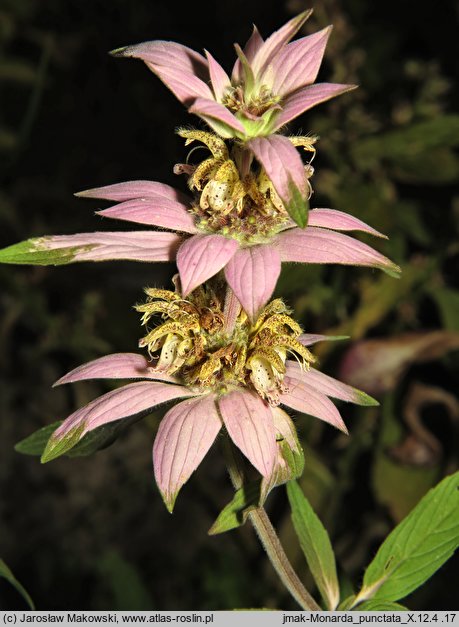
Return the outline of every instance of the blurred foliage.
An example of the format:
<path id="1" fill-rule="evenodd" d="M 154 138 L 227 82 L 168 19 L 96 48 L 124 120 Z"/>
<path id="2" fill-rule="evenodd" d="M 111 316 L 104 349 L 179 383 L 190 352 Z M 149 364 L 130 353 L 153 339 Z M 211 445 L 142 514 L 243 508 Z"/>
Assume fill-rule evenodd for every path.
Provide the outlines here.
<path id="1" fill-rule="evenodd" d="M 129 306 L 139 300 L 143 285 L 166 285 L 174 268 L 143 264 L 114 263 L 63 268 L 0 268 L 0 409 L 0 491 L 0 553 L 41 609 L 226 609 L 230 607 L 264 607 L 295 608 L 267 564 L 250 527 L 213 537 L 205 535 L 218 513 L 233 496 L 218 449 L 212 452 L 184 489 L 173 517 L 166 512 L 151 478 L 151 445 L 159 416 L 135 425 L 113 446 L 95 456 L 59 460 L 45 466 L 12 450 L 15 444 L 108 389 L 103 383 L 83 383 L 50 391 L 53 382 L 72 367 L 108 352 L 136 350 L 139 320 Z M 404 269 L 400 282 L 370 270 L 353 268 L 286 266 L 277 291 L 289 302 L 307 332 L 352 335 L 352 340 L 317 347 L 322 369 L 333 375 L 352 341 L 439 330 L 459 331 L 459 197 L 457 193 L 459 130 L 456 56 L 452 51 L 457 17 L 451 0 L 434 12 L 429 4 L 401 2 L 396 13 L 383 4 L 352 0 L 319 0 L 305 32 L 335 24 L 320 80 L 361 84 L 358 90 L 307 113 L 291 131 L 319 133 L 312 206 L 331 207 L 352 213 L 388 235 L 389 241 L 371 242 Z M 311 3 L 300 0 L 274 3 L 234 1 L 229 5 L 204 1 L 172 11 L 169 2 L 138 0 L 133 7 L 120 0 L 46 0 L 3 0 L 0 4 L 0 193 L 1 247 L 40 234 L 105 229 L 105 223 L 92 215 L 95 206 L 72 198 L 72 191 L 124 180 L 148 178 L 177 185 L 171 167 L 185 155 L 172 131 L 186 120 L 183 108 L 141 64 L 112 60 L 105 52 L 121 45 L 157 38 L 177 40 L 196 49 L 209 48 L 228 69 L 234 57 L 230 42 L 245 40 L 254 21 L 265 35 Z M 352 435 L 348 438 L 305 416 L 297 422 L 307 457 L 300 485 L 332 535 L 341 581 L 348 581 L 350 596 L 375 550 L 399 518 L 410 510 L 432 484 L 457 467 L 458 423 L 444 398 L 458 397 L 459 361 L 457 350 L 428 363 L 414 363 L 400 375 L 391 391 L 380 396 L 381 408 L 341 408 Z M 411 431 L 405 418 L 415 401 L 410 391 L 419 383 L 437 391 L 428 403 L 416 407 L 421 425 L 441 446 L 432 466 L 416 466 L 399 452 Z M 456 609 L 457 558 L 405 604 L 416 609 Z M 269 498 L 268 507 L 292 560 L 308 585 L 312 585 L 290 523 L 285 492 L 279 487 Z M 0 590 L 0 608 L 18 608 L 18 593 L 4 585 Z"/>

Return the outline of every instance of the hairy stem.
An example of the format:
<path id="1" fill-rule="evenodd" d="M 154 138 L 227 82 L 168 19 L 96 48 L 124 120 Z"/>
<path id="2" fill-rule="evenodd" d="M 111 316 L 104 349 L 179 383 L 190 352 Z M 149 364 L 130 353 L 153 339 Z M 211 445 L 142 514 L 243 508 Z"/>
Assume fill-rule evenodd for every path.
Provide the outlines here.
<path id="1" fill-rule="evenodd" d="M 273 566 L 281 580 L 290 593 L 304 610 L 315 611 L 321 611 L 320 607 L 302 584 L 287 557 L 274 528 L 264 508 L 259 508 L 249 513 L 249 518 Z"/>
<path id="2" fill-rule="evenodd" d="M 260 507 L 249 513 L 249 518 L 272 565 L 282 582 L 293 597 L 304 610 L 313 611 L 323 611 L 303 585 L 290 563 L 280 542 L 276 532 L 264 508 Z M 244 478 L 233 447 L 226 437 L 223 441 L 224 451 L 231 480 L 235 489 L 239 489 L 243 484 Z"/>

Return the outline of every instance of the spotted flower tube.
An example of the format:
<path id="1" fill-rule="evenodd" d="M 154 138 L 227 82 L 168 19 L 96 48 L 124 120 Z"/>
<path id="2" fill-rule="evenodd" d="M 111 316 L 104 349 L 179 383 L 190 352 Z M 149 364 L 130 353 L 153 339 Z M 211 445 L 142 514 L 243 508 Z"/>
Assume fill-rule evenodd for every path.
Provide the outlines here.
<path id="1" fill-rule="evenodd" d="M 291 478 L 284 455 L 284 447 L 301 458 L 302 453 L 293 421 L 281 406 L 318 418 L 347 433 L 347 429 L 337 409 L 329 397 L 362 405 L 372 405 L 377 402 L 367 395 L 322 373 L 311 365 L 316 361 L 308 347 L 326 337 L 304 334 L 281 299 L 271 301 L 252 322 L 242 309 L 230 333 L 226 332 L 223 302 L 224 283 L 215 281 L 198 288 L 185 299 L 180 293 L 156 288 L 146 288 L 147 302 L 136 306 L 147 332 L 138 345 L 148 350 L 148 355 L 125 353 L 109 355 L 80 366 L 60 379 L 55 385 L 90 379 L 134 379 L 138 380 L 101 396 L 68 417 L 52 435 L 43 454 L 43 461 L 48 461 L 68 451 L 89 432 L 108 423 L 150 411 L 157 406 L 173 400 L 177 403 L 162 417 L 153 448 L 153 459 L 156 482 L 168 509 L 172 511 L 178 492 L 200 463 L 222 429 L 263 478 L 263 499 L 272 487 Z"/>

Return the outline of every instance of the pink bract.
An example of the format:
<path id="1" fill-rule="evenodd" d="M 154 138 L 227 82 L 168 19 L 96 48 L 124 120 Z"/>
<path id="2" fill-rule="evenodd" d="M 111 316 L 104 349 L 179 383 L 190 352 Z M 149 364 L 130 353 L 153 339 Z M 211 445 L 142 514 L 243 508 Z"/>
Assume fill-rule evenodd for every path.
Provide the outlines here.
<path id="1" fill-rule="evenodd" d="M 304 229 L 296 227 L 293 222 L 285 223 L 281 230 L 263 238 L 262 243 L 246 241 L 237 232 L 227 233 L 206 232 L 196 224 L 191 212 L 193 200 L 165 184 L 148 181 L 132 181 L 84 191 L 77 196 L 118 201 L 117 205 L 97 212 L 102 216 L 150 226 L 172 229 L 177 232 L 158 230 L 118 232 L 109 231 L 34 238 L 0 251 L 0 261 L 7 263 L 20 263 L 56 265 L 85 261 L 128 260 L 146 262 L 177 262 L 184 296 L 222 270 L 228 283 L 250 317 L 254 319 L 273 293 L 283 262 L 318 263 L 334 263 L 378 268 L 395 277 L 400 269 L 390 260 L 369 246 L 347 235 L 345 231 L 359 231 L 379 237 L 383 235 L 357 218 L 338 210 L 317 208 L 309 212 L 308 226 Z"/>
<path id="2" fill-rule="evenodd" d="M 208 51 L 205 56 L 181 44 L 168 41 L 152 41 L 113 50 L 115 56 L 140 58 L 148 66 L 189 110 L 203 120 L 221 137 L 241 140 L 263 166 L 290 214 L 289 206 L 294 203 L 295 190 L 304 197 L 306 193 L 303 167 L 296 149 L 290 142 L 276 133 L 288 123 L 306 111 L 319 104 L 355 88 L 357 86 L 329 83 L 314 84 L 323 58 L 331 27 L 289 43 L 301 28 L 313 11 L 307 10 L 293 18 L 265 41 L 255 27 L 244 49 L 235 43 L 237 58 L 230 76 Z M 295 219 L 301 227 L 305 225 L 300 218 Z"/>
<path id="3" fill-rule="evenodd" d="M 310 9 L 293 18 L 264 41 L 255 26 L 251 36 L 243 50 L 235 43 L 237 58 L 230 77 L 208 51 L 206 57 L 183 45 L 167 41 L 151 41 L 118 49 L 111 53 L 116 56 L 140 58 L 152 70 L 190 111 L 200 117 L 222 137 L 246 140 L 254 137 L 271 135 L 300 114 L 318 104 L 354 88 L 356 86 L 328 83 L 314 84 L 323 58 L 331 27 L 289 43 L 312 13 Z"/>
<path id="4" fill-rule="evenodd" d="M 153 447 L 154 472 L 158 487 L 169 510 L 172 511 L 178 492 L 200 463 L 223 426 L 234 443 L 265 479 L 273 473 L 278 453 L 276 438 L 280 435 L 285 438 L 291 424 L 289 416 L 278 407 L 270 406 L 252 390 L 235 386 L 222 393 L 198 390 L 181 385 L 175 378 L 156 371 L 144 357 L 138 354 L 120 353 L 97 359 L 75 369 L 59 380 L 55 385 L 91 379 L 134 379 L 138 380 L 101 396 L 69 416 L 51 436 L 42 459 L 48 461 L 74 446 L 84 435 L 103 425 L 150 411 L 159 405 L 172 400 L 183 399 L 166 412 L 161 422 Z M 286 361 L 285 391 L 281 396 L 281 404 L 318 418 L 347 433 L 343 420 L 329 397 L 364 405 L 373 404 L 372 399 L 359 391 L 313 369 L 303 371 L 295 361 Z M 302 339 L 306 345 L 325 338 L 305 335 Z"/>

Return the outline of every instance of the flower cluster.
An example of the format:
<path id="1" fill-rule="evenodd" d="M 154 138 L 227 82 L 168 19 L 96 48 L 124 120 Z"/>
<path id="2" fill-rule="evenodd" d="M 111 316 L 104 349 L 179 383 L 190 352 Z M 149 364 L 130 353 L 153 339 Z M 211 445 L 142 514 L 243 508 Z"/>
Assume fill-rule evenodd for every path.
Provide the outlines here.
<path id="1" fill-rule="evenodd" d="M 34 238 L 0 251 L 0 262 L 44 265 L 122 259 L 150 262 L 175 261 L 178 269 L 175 291 L 147 287 L 147 302 L 137 305 L 146 332 L 139 345 L 148 351 L 148 357 L 131 353 L 106 356 L 79 367 L 60 379 L 57 384 L 97 378 L 136 380 L 104 395 L 70 415 L 50 437 L 42 458 L 46 462 L 70 450 L 90 431 L 118 420 L 142 414 L 166 402 L 181 400 L 165 413 L 156 436 L 153 453 L 155 477 L 168 509 L 172 510 L 178 493 L 222 430 L 261 476 L 260 501 L 272 487 L 298 475 L 303 454 L 291 418 L 280 406 L 308 414 L 347 432 L 340 414 L 329 397 L 364 405 L 375 404 L 369 396 L 314 369 L 315 358 L 307 347 L 326 337 L 304 334 L 281 299 L 271 300 L 283 262 L 330 263 L 375 267 L 397 277 L 400 269 L 382 254 L 346 233 L 357 230 L 379 237 L 385 236 L 351 215 L 329 208 L 308 209 L 312 192 L 313 160 L 318 139 L 315 135 L 287 137 L 279 132 L 288 122 L 315 105 L 350 90 L 355 86 L 315 82 L 331 28 L 290 42 L 312 12 L 305 11 L 264 40 L 256 29 L 243 49 L 236 44 L 237 59 L 230 77 L 207 50 L 205 56 L 174 42 L 156 41 L 119 49 L 113 55 L 140 58 L 210 130 L 178 129 L 187 146 L 197 141 L 209 151 L 200 163 L 178 163 L 173 170 L 187 177 L 188 194 L 158 182 L 139 180 L 82 191 L 78 196 L 117 203 L 98 212 L 101 216 L 154 227 L 154 230 L 102 232 Z M 307 155 L 305 164 L 301 158 L 299 148 Z"/>
<path id="2" fill-rule="evenodd" d="M 329 397 L 364 405 L 375 404 L 371 397 L 322 373 L 310 366 L 315 360 L 307 347 L 326 337 L 303 334 L 281 299 L 272 301 L 253 323 L 241 309 L 232 330 L 228 330 L 222 299 L 225 286 L 217 282 L 197 288 L 187 300 L 180 293 L 147 287 L 148 302 L 136 306 L 149 333 L 138 343 L 149 350 L 150 360 L 138 354 L 117 354 L 104 357 L 79 367 L 60 379 L 55 385 L 96 378 L 117 379 L 142 379 L 146 381 L 128 384 L 97 399 L 68 417 L 52 436 L 43 455 L 44 462 L 52 459 L 76 445 L 84 435 L 105 424 L 143 412 L 171 400 L 185 398 L 166 413 L 160 424 L 153 450 L 155 477 L 167 507 L 172 510 L 179 490 L 199 464 L 223 427 L 232 441 L 258 471 L 268 486 L 279 483 L 279 468 L 287 465 L 279 443 L 285 440 L 289 448 L 300 454 L 293 423 L 288 415 L 279 405 L 314 416 L 347 433 L 343 420 Z M 288 472 L 282 475 L 282 482 L 292 477 Z M 154 318 L 159 318 L 158 324 L 149 326 Z"/>

